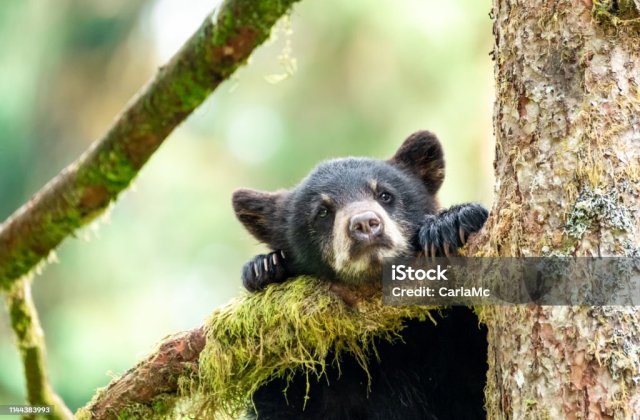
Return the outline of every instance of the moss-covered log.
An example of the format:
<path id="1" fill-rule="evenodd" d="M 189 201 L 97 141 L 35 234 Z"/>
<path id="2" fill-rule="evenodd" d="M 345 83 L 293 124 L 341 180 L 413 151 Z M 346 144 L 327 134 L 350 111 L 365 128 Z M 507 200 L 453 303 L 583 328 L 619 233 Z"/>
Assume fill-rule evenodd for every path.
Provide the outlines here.
<path id="1" fill-rule="evenodd" d="M 99 391 L 91 402 L 77 413 L 78 418 L 175 418 L 188 413 L 202 419 L 226 415 L 234 417 L 249 407 L 251 395 L 258 387 L 274 377 L 290 377 L 296 369 L 303 368 L 309 375 L 321 377 L 328 363 L 339 363 L 342 354 L 354 354 L 366 371 L 370 357 L 375 359 L 375 340 L 396 340 L 406 318 L 433 322 L 429 307 L 394 307 L 382 305 L 380 291 L 354 290 L 309 278 L 299 278 L 282 284 L 268 286 L 264 293 L 247 295 L 214 312 L 204 328 L 171 338 L 163 343 L 156 352 L 107 387 Z M 336 360 L 327 357 L 335 353 Z"/>
<path id="2" fill-rule="evenodd" d="M 89 150 L 52 180 L 0 226 L 0 289 L 6 289 L 21 276 L 27 273 L 65 238 L 75 230 L 90 221 L 107 207 L 129 184 L 144 164 L 170 133 L 223 81 L 245 62 L 253 50 L 268 38 L 272 25 L 298 0 L 226 0 L 201 26 L 166 66 L 160 68 L 157 74 L 121 114 L 103 137 L 95 142 Z"/>
<path id="3" fill-rule="evenodd" d="M 637 2 L 629 1 L 594 1 L 494 0 L 496 102 L 494 120 L 496 139 L 496 200 L 484 233 L 477 241 L 479 254 L 494 256 L 640 256 L 640 33 L 633 19 Z M 557 418 L 622 419 L 636 418 L 640 412 L 640 309 L 633 307 L 544 307 L 532 305 L 516 307 L 488 307 L 482 314 L 488 326 L 490 368 L 486 393 L 488 418 L 553 419 Z M 601 20 L 603 8 L 618 19 Z"/>

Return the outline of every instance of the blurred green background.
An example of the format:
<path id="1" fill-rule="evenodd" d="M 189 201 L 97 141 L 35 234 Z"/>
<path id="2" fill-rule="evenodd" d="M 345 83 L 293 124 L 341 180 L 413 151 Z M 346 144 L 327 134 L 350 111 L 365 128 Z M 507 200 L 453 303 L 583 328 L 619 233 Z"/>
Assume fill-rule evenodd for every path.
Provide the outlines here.
<path id="1" fill-rule="evenodd" d="M 229 202 L 232 191 L 239 187 L 273 189 L 295 185 L 320 159 L 349 155 L 388 158 L 408 134 L 422 127 L 436 132 L 443 141 L 448 171 L 440 197 L 443 205 L 472 201 L 491 204 L 493 144 L 491 122 L 493 97 L 489 3 L 467 0 L 303 0 L 290 15 L 290 26 L 280 23 L 273 40 L 260 48 L 245 67 L 221 87 L 184 125 L 177 129 L 141 172 L 135 183 L 107 216 L 62 244 L 57 253 L 59 263 L 51 264 L 35 279 L 34 292 L 46 336 L 50 373 L 55 388 L 73 410 L 85 403 L 95 391 L 147 353 L 166 334 L 199 326 L 213 309 L 241 293 L 240 267 L 249 257 L 264 250 L 236 222 Z M 3 0 L 0 9 L 0 221 L 4 219 L 100 136 L 132 95 L 169 58 L 215 6 L 216 1 L 46 0 Z M 4 310 L 0 315 L 0 404 L 22 403 L 24 396 L 21 367 Z M 295 59 L 298 71 L 284 78 Z"/>

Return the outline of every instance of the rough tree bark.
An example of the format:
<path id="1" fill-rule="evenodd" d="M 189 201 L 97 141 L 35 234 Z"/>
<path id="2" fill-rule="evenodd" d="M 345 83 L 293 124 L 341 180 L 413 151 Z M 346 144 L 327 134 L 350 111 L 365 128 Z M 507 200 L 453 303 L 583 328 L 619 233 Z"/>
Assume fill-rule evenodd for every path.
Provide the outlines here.
<path id="1" fill-rule="evenodd" d="M 490 219 L 482 237 L 477 238 L 475 251 L 481 255 L 504 256 L 639 256 L 640 244 L 640 165 L 640 40 L 638 2 L 628 1 L 611 2 L 584 0 L 528 1 L 494 0 L 492 15 L 494 19 L 496 99 L 494 121 L 496 140 L 496 198 Z M 486 394 L 489 418 L 638 418 L 640 414 L 640 309 L 632 307 L 530 307 L 487 307 L 486 318 L 489 328 L 489 370 Z"/>

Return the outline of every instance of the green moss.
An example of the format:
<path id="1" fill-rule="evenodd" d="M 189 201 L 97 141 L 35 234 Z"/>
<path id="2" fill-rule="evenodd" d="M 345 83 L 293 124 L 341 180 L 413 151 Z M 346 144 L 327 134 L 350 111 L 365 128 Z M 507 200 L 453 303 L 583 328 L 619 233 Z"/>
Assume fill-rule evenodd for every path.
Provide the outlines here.
<path id="1" fill-rule="evenodd" d="M 153 412 L 158 415 L 162 416 L 168 414 L 172 409 L 175 402 L 175 398 L 170 397 L 166 397 L 160 396 L 162 397 L 157 398 L 152 402 L 151 407 Z"/>
<path id="2" fill-rule="evenodd" d="M 92 420 L 92 416 L 91 411 L 85 408 L 79 408 L 81 409 L 77 410 L 74 416 L 76 420 Z"/>
<path id="3" fill-rule="evenodd" d="M 259 43 L 267 39 L 270 33 L 272 27 L 288 10 L 291 6 L 299 0 L 237 0 L 232 2 L 228 1 L 223 4 L 218 13 L 214 13 L 212 18 L 217 19 L 218 24 L 212 38 L 214 45 L 223 45 L 227 42 L 229 38 L 238 34 L 241 28 L 251 28 L 255 33 Z"/>
<path id="4" fill-rule="evenodd" d="M 102 149 L 97 151 L 95 158 L 92 164 L 80 168 L 77 175 L 78 186 L 85 187 L 100 186 L 105 188 L 110 195 L 114 195 L 126 188 L 137 174 L 139 168 L 131 162 L 129 155 L 117 144 L 113 145 L 107 144 Z"/>
<path id="5" fill-rule="evenodd" d="M 130 403 L 120 410 L 114 417 L 120 420 L 140 420 L 138 419 L 152 420 L 170 418 L 174 418 L 173 411 L 178 398 L 174 395 L 160 394 L 153 399 L 149 404 L 144 404 L 133 402 Z M 85 407 L 78 409 L 75 415 L 76 420 L 89 420 L 95 417 L 91 411 Z M 100 388 L 91 401 L 101 398 L 107 388 Z"/>
<path id="6" fill-rule="evenodd" d="M 614 26 L 622 24 L 640 24 L 640 12 L 634 0 L 594 0 L 593 3 L 592 14 L 597 21 L 601 23 L 607 22 L 613 24 Z"/>
<path id="7" fill-rule="evenodd" d="M 104 396 L 107 389 L 107 387 L 99 387 L 96 391 L 91 400 L 86 406 L 81 408 L 77 410 L 74 416 L 76 420 L 90 420 L 94 417 L 91 411 L 88 407 L 91 407 L 93 402 L 101 400 Z"/>
<path id="8" fill-rule="evenodd" d="M 249 407 L 251 394 L 264 383 L 275 377 L 288 379 L 301 370 L 306 373 L 310 386 L 312 378 L 322 378 L 328 364 L 340 366 L 341 358 L 346 354 L 354 356 L 364 371 L 368 372 L 369 361 L 377 359 L 376 342 L 399 340 L 405 320 L 412 319 L 436 323 L 430 312 L 437 307 L 395 307 L 382 305 L 381 290 L 365 290 L 334 285 L 307 277 L 301 277 L 281 284 L 271 285 L 263 292 L 244 296 L 213 312 L 205 325 L 207 342 L 199 357 L 198 369 L 185 369 L 176 374 L 177 389 L 175 393 L 163 394 L 144 404 L 134 403 L 118 410 L 118 419 L 195 418 L 236 418 Z M 104 399 L 105 387 L 97 392 L 87 407 L 94 407 Z M 78 419 L 91 419 L 91 412 L 84 408 L 75 413 Z"/>
<path id="9" fill-rule="evenodd" d="M 29 330 L 31 319 L 27 311 L 27 309 L 24 303 L 19 303 L 10 306 L 10 314 L 11 324 L 14 331 L 22 341 L 23 340 L 28 339 L 27 334 Z"/>
<path id="10" fill-rule="evenodd" d="M 171 395 L 161 394 L 158 396 L 149 404 L 132 403 L 128 405 L 117 414 L 117 419 L 122 420 L 138 420 L 142 419 L 149 420 L 173 418 L 172 414 L 176 401 L 176 397 Z"/>
<path id="11" fill-rule="evenodd" d="M 37 235 L 33 234 L 20 242 L 17 246 L 10 248 L 11 252 L 7 258 L 12 263 L 4 268 L 0 268 L 0 289 L 7 290 L 15 280 L 29 272 L 37 263 L 49 255 L 50 251 L 59 243 L 61 239 L 72 233 L 75 229 L 93 218 L 96 214 L 89 214 L 84 218 L 79 209 L 75 207 L 67 208 L 51 209 L 43 214 L 39 221 L 37 229 Z M 63 199 L 68 202 L 74 203 L 75 198 L 68 195 Z"/>
<path id="12" fill-rule="evenodd" d="M 153 409 L 143 404 L 132 403 L 119 412 L 116 417 L 119 420 L 134 420 L 147 419 L 152 420 L 158 418 L 154 414 Z"/>
<path id="13" fill-rule="evenodd" d="M 200 369 L 197 389 L 199 397 L 195 398 L 194 409 L 199 415 L 209 417 L 222 414 L 236 416 L 248 407 L 250 395 L 261 385 L 274 377 L 291 378 L 296 370 L 303 369 L 309 377 L 323 377 L 327 363 L 340 363 L 340 359 L 346 352 L 355 357 L 366 372 L 369 360 L 376 357 L 375 340 L 397 340 L 405 318 L 432 319 L 428 307 L 393 307 L 383 305 L 379 294 L 360 300 L 353 306 L 348 305 L 332 291 L 329 284 L 305 276 L 282 284 L 268 287 L 263 293 L 250 295 L 215 312 L 208 321 L 207 344 L 200 356 Z M 335 353 L 335 360 L 326 360 L 331 351 Z"/>

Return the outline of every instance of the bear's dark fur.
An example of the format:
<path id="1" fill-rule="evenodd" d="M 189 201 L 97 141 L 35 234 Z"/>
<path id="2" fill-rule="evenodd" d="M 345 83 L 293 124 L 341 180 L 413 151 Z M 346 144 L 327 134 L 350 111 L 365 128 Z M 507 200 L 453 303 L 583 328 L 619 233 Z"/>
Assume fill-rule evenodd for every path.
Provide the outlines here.
<path id="1" fill-rule="evenodd" d="M 380 359 L 376 361 L 374 355 L 368 366 L 370 377 L 370 390 L 367 374 L 351 354 L 340 357 L 340 368 L 329 364 L 326 376 L 317 380 L 312 375 L 308 378 L 311 382 L 306 405 L 303 409 L 307 386 L 307 377 L 301 372 L 296 374 L 291 382 L 284 379 L 275 379 L 258 389 L 253 396 L 254 410 L 251 418 L 262 420 L 299 419 L 320 420 L 374 419 L 379 420 L 460 419 L 469 420 L 486 418 L 483 403 L 487 366 L 486 328 L 479 326 L 477 318 L 468 308 L 455 307 L 434 318 L 438 321 L 437 327 L 430 322 L 408 321 L 402 333 L 402 339 L 391 343 L 382 340 L 376 344 Z"/>
<path id="2" fill-rule="evenodd" d="M 408 137 L 392 158 L 386 161 L 363 158 L 345 158 L 323 162 L 295 188 L 271 193 L 244 189 L 234 192 L 233 203 L 237 217 L 255 237 L 269 246 L 273 252 L 255 257 L 243 267 L 243 283 L 249 291 L 258 291 L 271 283 L 284 281 L 293 276 L 308 274 L 325 280 L 355 285 L 379 281 L 383 258 L 415 256 L 420 253 L 430 256 L 453 255 L 485 222 L 488 211 L 476 204 L 458 205 L 446 210 L 438 210 L 436 195 L 444 179 L 444 160 L 440 143 L 431 132 L 421 131 Z M 483 395 L 487 365 L 486 332 L 470 309 L 458 307 L 443 311 L 436 326 L 429 322 L 408 321 L 400 341 L 377 343 L 380 360 L 370 362 L 370 390 L 367 375 L 351 355 L 341 355 L 340 372 L 336 366 L 329 367 L 327 377 L 312 383 L 307 396 L 306 375 L 302 371 L 288 384 L 278 378 L 260 388 L 253 396 L 255 415 L 260 419 L 426 419 L 484 418 Z M 305 394 L 308 400 L 303 410 Z"/>

